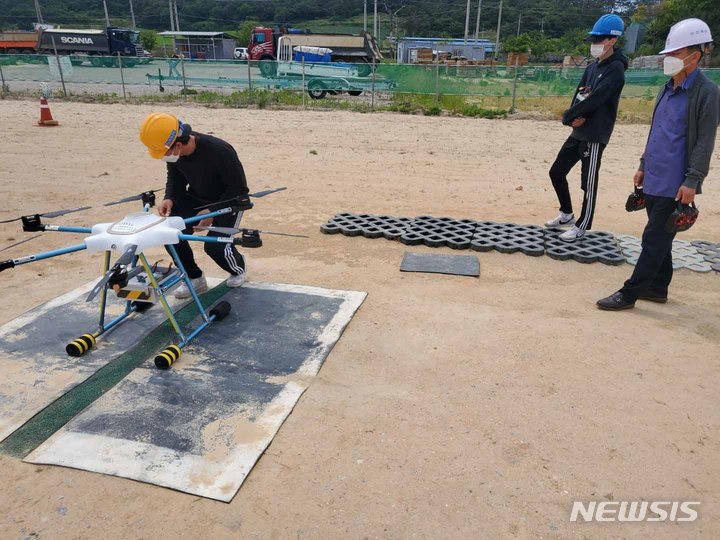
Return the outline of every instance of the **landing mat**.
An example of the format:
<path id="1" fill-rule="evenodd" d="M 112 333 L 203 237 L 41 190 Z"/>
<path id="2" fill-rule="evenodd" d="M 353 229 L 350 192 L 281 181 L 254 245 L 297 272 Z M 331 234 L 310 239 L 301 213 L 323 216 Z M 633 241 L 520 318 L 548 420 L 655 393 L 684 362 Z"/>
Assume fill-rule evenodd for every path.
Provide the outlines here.
<path id="1" fill-rule="evenodd" d="M 213 324 L 188 346 L 170 371 L 157 370 L 151 358 L 70 422 L 26 458 L 28 462 L 59 465 L 138 480 L 221 501 L 230 501 L 318 371 L 326 357 L 365 298 L 366 293 L 267 283 L 246 283 L 242 288 L 229 290 L 223 298 L 232 304 L 232 311 L 225 319 Z"/>

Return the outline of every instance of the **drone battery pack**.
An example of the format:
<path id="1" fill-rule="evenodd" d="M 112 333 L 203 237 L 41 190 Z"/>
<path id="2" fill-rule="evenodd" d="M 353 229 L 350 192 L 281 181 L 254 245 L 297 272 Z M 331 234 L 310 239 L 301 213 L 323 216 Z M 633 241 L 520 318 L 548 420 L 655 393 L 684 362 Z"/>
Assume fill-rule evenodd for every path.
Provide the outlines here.
<path id="1" fill-rule="evenodd" d="M 158 293 L 156 289 L 153 285 L 146 272 L 142 271 L 127 281 L 127 284 L 116 291 L 117 297 L 127 300 L 152 303 L 159 301 Z M 176 268 L 156 267 L 153 272 L 156 281 L 161 282 L 172 276 L 180 273 Z"/>

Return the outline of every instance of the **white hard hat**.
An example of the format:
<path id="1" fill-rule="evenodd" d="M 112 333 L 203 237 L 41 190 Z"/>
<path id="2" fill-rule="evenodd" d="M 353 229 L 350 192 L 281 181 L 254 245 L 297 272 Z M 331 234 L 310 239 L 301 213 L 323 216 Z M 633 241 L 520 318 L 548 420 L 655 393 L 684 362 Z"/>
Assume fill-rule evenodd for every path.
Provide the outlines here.
<path id="1" fill-rule="evenodd" d="M 711 42 L 712 38 L 709 26 L 701 20 L 696 18 L 689 18 L 681 21 L 672 26 L 670 30 L 665 43 L 665 48 L 658 54 L 665 54 L 687 47 L 695 45 L 700 45 Z"/>

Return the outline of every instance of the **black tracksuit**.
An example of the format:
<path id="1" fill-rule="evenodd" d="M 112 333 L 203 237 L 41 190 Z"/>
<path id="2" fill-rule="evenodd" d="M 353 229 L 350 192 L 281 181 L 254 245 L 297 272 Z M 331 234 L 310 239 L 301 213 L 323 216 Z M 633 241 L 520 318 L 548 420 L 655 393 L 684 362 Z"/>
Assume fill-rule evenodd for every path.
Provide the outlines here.
<path id="1" fill-rule="evenodd" d="M 570 125 L 576 119 L 581 117 L 586 119 L 582 126 L 574 128 L 570 136 L 563 145 L 549 172 L 554 187 L 560 204 L 560 210 L 565 213 L 574 213 L 566 175 L 581 160 L 581 186 L 584 193 L 582 211 L 575 224 L 584 231 L 591 228 L 596 203 L 599 171 L 603 152 L 610 139 L 615 124 L 620 96 L 624 85 L 624 73 L 628 65 L 628 59 L 617 49 L 611 56 L 601 62 L 595 61 L 587 67 L 573 97 L 573 105 L 563 113 L 563 125 Z"/>
<path id="2" fill-rule="evenodd" d="M 230 144 L 213 136 L 194 132 L 196 139 L 196 149 L 191 155 L 181 157 L 176 163 L 167 163 L 167 178 L 165 198 L 173 201 L 172 215 L 188 218 L 199 214 L 196 207 L 237 197 L 247 197 L 249 192 L 244 170 L 235 150 Z M 245 265 L 244 259 L 233 244 L 219 243 L 204 243 L 204 250 L 218 265 L 231 274 L 239 274 L 244 271 Z M 192 250 L 187 241 L 182 241 L 174 246 L 191 280 L 201 276 L 202 272 L 195 262 Z M 235 214 L 228 214 L 216 217 L 213 221 L 213 226 L 233 227 L 237 228 L 243 215 L 242 211 Z M 229 236 L 211 231 L 207 236 Z M 183 232 L 187 234 L 193 234 L 192 225 Z"/>

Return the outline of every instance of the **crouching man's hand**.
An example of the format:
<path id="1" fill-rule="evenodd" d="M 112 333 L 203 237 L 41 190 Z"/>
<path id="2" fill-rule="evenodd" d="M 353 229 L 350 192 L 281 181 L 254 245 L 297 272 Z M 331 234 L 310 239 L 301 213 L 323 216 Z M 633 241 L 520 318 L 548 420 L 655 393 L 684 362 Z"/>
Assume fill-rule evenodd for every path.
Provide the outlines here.
<path id="1" fill-rule="evenodd" d="M 213 219 L 214 218 L 207 218 L 202 220 L 195 226 L 195 230 L 200 230 L 202 229 L 197 229 L 197 227 L 207 227 L 212 225 Z M 197 216 L 210 213 L 210 209 L 205 209 L 198 212 Z"/>
<path id="2" fill-rule="evenodd" d="M 165 199 L 157 206 L 159 215 L 165 217 L 170 216 L 173 206 L 173 201 L 169 199 Z"/>

